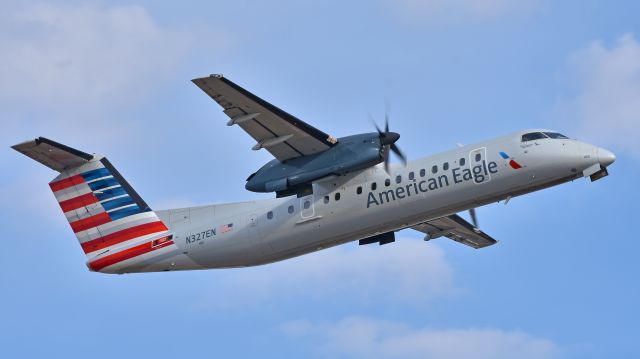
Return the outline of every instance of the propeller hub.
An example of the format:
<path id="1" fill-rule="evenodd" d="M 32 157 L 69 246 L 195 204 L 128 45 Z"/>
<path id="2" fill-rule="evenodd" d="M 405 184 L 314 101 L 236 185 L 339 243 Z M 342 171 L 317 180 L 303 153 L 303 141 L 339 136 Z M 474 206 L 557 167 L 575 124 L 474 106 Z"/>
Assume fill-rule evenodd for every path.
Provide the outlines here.
<path id="1" fill-rule="evenodd" d="M 391 145 L 398 141 L 401 135 L 395 132 L 385 132 L 380 134 L 380 141 L 382 145 Z"/>
<path id="2" fill-rule="evenodd" d="M 406 156 L 402 152 L 395 144 L 399 139 L 401 135 L 397 133 L 389 131 L 389 118 L 388 111 L 385 115 L 385 127 L 383 131 L 378 127 L 372 119 L 373 123 L 376 128 L 379 135 L 380 147 L 380 152 L 381 158 L 384 163 L 384 168 L 387 173 L 389 173 L 389 163 L 390 159 L 389 154 L 390 151 L 397 155 L 402 161 L 406 165 L 407 161 Z"/>

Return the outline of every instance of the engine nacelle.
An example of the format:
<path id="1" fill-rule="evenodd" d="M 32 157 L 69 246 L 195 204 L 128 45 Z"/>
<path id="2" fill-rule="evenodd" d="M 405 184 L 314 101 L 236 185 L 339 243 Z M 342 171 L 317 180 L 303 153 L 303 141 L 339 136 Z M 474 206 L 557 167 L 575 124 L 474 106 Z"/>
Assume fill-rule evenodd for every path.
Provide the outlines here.
<path id="1" fill-rule="evenodd" d="M 312 181 L 331 175 L 339 175 L 373 166 L 383 161 L 380 139 L 378 133 L 368 133 L 340 138 L 335 146 L 323 152 L 313 155 L 295 158 L 282 162 L 275 160 L 270 161 L 249 177 L 245 186 L 246 189 L 255 192 L 275 192 L 279 194 L 293 194 L 297 189 L 310 185 Z"/>

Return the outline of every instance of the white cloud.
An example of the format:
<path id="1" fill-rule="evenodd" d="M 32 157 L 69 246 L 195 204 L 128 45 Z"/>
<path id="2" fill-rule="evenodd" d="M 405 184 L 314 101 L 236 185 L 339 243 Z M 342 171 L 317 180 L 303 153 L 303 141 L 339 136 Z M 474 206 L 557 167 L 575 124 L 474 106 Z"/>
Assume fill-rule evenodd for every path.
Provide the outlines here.
<path id="1" fill-rule="evenodd" d="M 204 301 L 201 305 L 205 307 L 265 305 L 265 303 L 280 303 L 290 298 L 295 298 L 299 301 L 322 301 L 340 298 L 340 302 L 351 304 L 355 302 L 363 306 L 379 303 L 379 301 L 409 304 L 426 304 L 433 298 L 452 295 L 460 291 L 453 286 L 453 272 L 441 249 L 433 244 L 414 239 L 400 238 L 395 243 L 382 246 L 375 245 L 359 246 L 354 243 L 259 267 L 229 270 L 221 274 L 210 295 L 205 296 Z"/>
<path id="2" fill-rule="evenodd" d="M 144 8 L 137 6 L 98 7 L 89 5 L 58 7 L 47 3 L 19 9 L 2 17 L 0 41 L 0 72 L 3 82 L 0 93 L 3 102 L 18 101 L 21 105 L 28 104 L 57 108 L 68 106 L 88 107 L 102 104 L 111 105 L 113 101 L 126 101 L 139 97 L 138 89 L 151 87 L 156 78 L 172 67 L 184 52 L 189 42 L 188 37 L 176 30 L 163 28 L 156 23 Z"/>
<path id="3" fill-rule="evenodd" d="M 6 140 L 12 144 L 26 136 L 34 136 L 34 130 L 58 140 L 81 137 L 77 145 L 84 145 L 82 138 L 91 133 L 92 143 L 117 140 L 130 143 L 134 135 L 143 131 L 139 121 L 128 114 L 162 90 L 164 84 L 177 76 L 178 70 L 197 43 L 196 36 L 204 36 L 203 33 L 159 24 L 145 8 L 136 5 L 116 6 L 79 3 L 75 5 L 39 4 L 19 4 L 0 14 L 0 74 L 2 81 L 0 88 L 0 112 L 4 128 L 11 127 L 11 138 Z M 212 33 L 210 41 L 220 42 Z M 206 53 L 217 51 L 208 46 Z M 4 130 L 0 137 L 9 136 Z"/>
<path id="4" fill-rule="evenodd" d="M 539 1 L 537 0 L 398 0 L 392 2 L 401 15 L 409 20 L 430 23 L 443 23 L 492 20 L 507 15 L 522 14 L 530 12 Z"/>
<path id="5" fill-rule="evenodd" d="M 525 359 L 531 358 L 540 359 L 557 358 L 562 354 L 560 348 L 552 341 L 535 337 L 520 331 L 507 331 L 495 329 L 458 329 L 438 330 L 426 328 L 412 328 L 400 323 L 357 317 L 348 317 L 334 323 L 314 323 L 304 320 L 288 322 L 280 327 L 286 335 L 296 339 L 308 340 L 315 349 L 330 356 L 365 358 L 391 358 L 478 359 L 510 359 L 514 358 Z"/>
<path id="6" fill-rule="evenodd" d="M 107 151 L 106 148 L 125 148 L 121 151 L 138 151 L 141 139 L 147 143 L 155 138 L 157 118 L 129 114 L 144 107 L 174 79 L 180 76 L 180 71 L 195 54 L 195 46 L 205 35 L 211 45 L 198 52 L 199 56 L 216 52 L 222 37 L 208 30 L 185 28 L 161 24 L 143 7 L 135 5 L 120 6 L 93 2 L 64 5 L 53 3 L 30 4 L 26 1 L 6 5 L 0 13 L 0 107 L 0 142 L 4 148 L 24 140 L 42 135 L 86 151 Z M 22 188 L 22 178 L 0 175 L 0 189 L 10 196 L 12 188 Z M 3 151 L 0 155 L 0 161 L 27 163 L 25 158 L 14 152 Z M 32 210 L 41 210 L 34 201 L 22 201 L 20 206 L 33 205 Z M 46 188 L 48 177 L 38 179 Z M 27 171 L 41 165 L 30 163 Z M 189 77 L 180 79 L 188 86 Z M 46 201 L 51 199 L 38 197 L 38 201 Z M 123 142 L 128 146 L 117 146 Z"/>
<path id="7" fill-rule="evenodd" d="M 570 72 L 575 82 L 576 94 L 562 105 L 563 114 L 578 124 L 579 135 L 585 139 L 598 144 L 606 144 L 620 150 L 628 151 L 636 156 L 640 156 L 640 141 L 637 140 L 640 135 L 640 44 L 632 34 L 625 34 L 618 39 L 613 46 L 608 47 L 600 41 L 594 41 L 588 47 L 573 54 L 570 59 Z"/>

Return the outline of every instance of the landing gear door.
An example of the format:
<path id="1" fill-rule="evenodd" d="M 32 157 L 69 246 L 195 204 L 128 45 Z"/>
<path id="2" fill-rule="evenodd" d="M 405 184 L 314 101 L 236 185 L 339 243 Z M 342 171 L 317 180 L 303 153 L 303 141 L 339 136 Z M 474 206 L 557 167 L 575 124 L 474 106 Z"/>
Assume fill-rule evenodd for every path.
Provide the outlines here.
<path id="1" fill-rule="evenodd" d="M 470 151 L 469 156 L 469 168 L 471 172 L 474 183 L 479 184 L 485 183 L 491 180 L 491 174 L 488 169 L 487 156 L 487 151 L 486 147 L 482 147 Z"/>
<path id="2" fill-rule="evenodd" d="M 313 195 L 308 195 L 310 196 L 301 197 L 300 200 L 300 211 L 302 219 L 305 219 L 310 218 L 314 216 L 314 206 Z"/>

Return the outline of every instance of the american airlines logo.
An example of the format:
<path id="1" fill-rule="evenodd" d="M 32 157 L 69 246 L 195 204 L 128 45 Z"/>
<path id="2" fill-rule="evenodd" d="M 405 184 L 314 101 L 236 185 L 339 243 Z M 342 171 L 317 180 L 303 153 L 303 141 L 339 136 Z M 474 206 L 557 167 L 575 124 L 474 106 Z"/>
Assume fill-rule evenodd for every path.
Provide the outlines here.
<path id="1" fill-rule="evenodd" d="M 512 159 L 504 152 L 500 152 L 500 155 L 503 159 L 508 160 L 509 160 L 509 165 L 514 169 L 519 169 L 523 167 L 519 164 L 519 163 Z"/>

